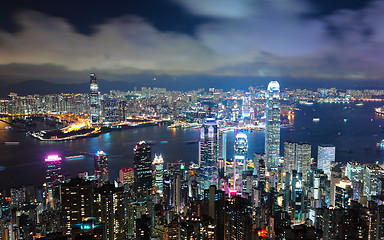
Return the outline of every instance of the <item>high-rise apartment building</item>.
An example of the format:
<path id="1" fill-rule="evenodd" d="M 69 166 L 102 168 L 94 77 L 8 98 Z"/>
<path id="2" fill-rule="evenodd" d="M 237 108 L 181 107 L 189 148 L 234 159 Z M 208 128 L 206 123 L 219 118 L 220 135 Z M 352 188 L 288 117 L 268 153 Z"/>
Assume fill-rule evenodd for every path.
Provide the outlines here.
<path id="1" fill-rule="evenodd" d="M 268 86 L 266 94 L 266 130 L 265 143 L 266 161 L 267 169 L 273 168 L 277 165 L 280 152 L 280 91 L 280 87 L 278 81 L 271 81 Z"/>

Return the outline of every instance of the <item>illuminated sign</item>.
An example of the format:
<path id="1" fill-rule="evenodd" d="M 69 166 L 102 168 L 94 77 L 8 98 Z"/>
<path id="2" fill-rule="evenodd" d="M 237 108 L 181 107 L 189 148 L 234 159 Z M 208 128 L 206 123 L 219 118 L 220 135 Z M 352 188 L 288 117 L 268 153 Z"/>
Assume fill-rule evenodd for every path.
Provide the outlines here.
<path id="1" fill-rule="evenodd" d="M 51 162 L 60 161 L 62 160 L 61 157 L 60 157 L 57 155 L 49 155 L 45 160 L 45 162 Z"/>

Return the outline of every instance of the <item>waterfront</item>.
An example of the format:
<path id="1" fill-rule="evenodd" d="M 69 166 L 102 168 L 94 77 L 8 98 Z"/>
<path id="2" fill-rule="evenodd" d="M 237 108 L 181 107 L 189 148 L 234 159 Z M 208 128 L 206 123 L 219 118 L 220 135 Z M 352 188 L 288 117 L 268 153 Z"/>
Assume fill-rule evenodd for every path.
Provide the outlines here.
<path id="1" fill-rule="evenodd" d="M 0 188 L 18 186 L 25 184 L 42 184 L 44 180 L 45 169 L 43 160 L 46 155 L 54 153 L 66 156 L 85 155 L 85 159 L 64 160 L 63 165 L 64 172 L 69 175 L 76 176 L 77 172 L 86 171 L 93 175 L 93 158 L 92 153 L 100 149 L 106 152 L 109 156 L 110 180 L 118 178 L 118 171 L 124 167 L 131 167 L 133 162 L 133 148 L 138 140 L 153 141 L 152 148 L 152 154 L 162 154 L 166 163 L 182 160 L 186 162 L 192 161 L 197 162 L 198 148 L 198 143 L 186 143 L 189 141 L 198 140 L 200 131 L 192 129 L 169 129 L 164 125 L 151 126 L 107 133 L 94 138 L 87 138 L 74 141 L 56 142 L 42 142 L 27 136 L 24 131 L 15 128 L 12 130 L 3 128 L 8 125 L 0 121 L 0 166 L 5 166 L 5 170 L 0 171 Z M 375 162 L 378 158 L 380 153 L 376 151 L 376 143 L 381 141 L 384 137 L 384 122 L 383 117 L 374 113 L 374 108 L 381 106 L 380 102 L 368 102 L 361 106 L 357 106 L 353 103 L 349 104 L 315 104 L 311 106 L 300 105 L 300 110 L 295 112 L 293 128 L 282 128 L 281 135 L 281 143 L 288 140 L 295 141 L 305 141 L 312 144 L 312 156 L 316 158 L 317 150 L 317 145 L 324 143 L 334 144 L 336 148 L 336 160 L 342 162 L 353 160 L 364 162 Z M 248 134 L 249 147 L 248 156 L 251 159 L 253 152 L 262 152 L 264 148 L 264 131 L 255 131 Z M 228 132 L 227 149 L 227 157 L 231 158 L 233 154 L 233 147 L 235 132 Z M 6 145 L 5 142 L 21 142 L 17 145 Z M 320 118 L 319 122 L 313 122 L 313 118 Z"/>

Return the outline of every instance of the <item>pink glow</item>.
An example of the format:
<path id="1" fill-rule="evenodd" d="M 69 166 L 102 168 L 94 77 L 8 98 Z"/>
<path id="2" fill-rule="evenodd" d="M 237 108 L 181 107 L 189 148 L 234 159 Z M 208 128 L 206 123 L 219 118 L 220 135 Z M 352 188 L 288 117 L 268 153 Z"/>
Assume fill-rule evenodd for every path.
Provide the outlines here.
<path id="1" fill-rule="evenodd" d="M 51 162 L 60 161 L 63 159 L 57 155 L 49 155 L 45 160 L 45 162 Z"/>

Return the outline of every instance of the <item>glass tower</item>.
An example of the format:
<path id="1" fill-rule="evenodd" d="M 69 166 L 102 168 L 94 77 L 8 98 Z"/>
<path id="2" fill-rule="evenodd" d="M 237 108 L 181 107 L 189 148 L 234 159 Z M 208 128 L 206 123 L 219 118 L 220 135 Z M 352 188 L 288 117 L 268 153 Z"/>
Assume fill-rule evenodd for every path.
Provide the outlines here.
<path id="1" fill-rule="evenodd" d="M 218 171 L 217 163 L 218 153 L 218 130 L 217 125 L 215 119 L 211 118 L 207 118 L 204 123 L 200 130 L 199 155 L 199 159 L 201 187 L 201 191 L 208 189 L 212 185 L 217 185 Z"/>
<path id="2" fill-rule="evenodd" d="M 161 196 L 163 193 L 163 185 L 164 167 L 164 161 L 162 156 L 160 154 L 159 156 L 155 155 L 155 157 L 153 163 L 155 171 L 155 175 L 154 184 L 156 188 L 156 192 L 158 192 Z"/>
<path id="3" fill-rule="evenodd" d="M 268 169 L 276 167 L 278 160 L 280 149 L 280 87 L 278 81 L 271 81 L 268 86 L 266 94 L 266 126 L 265 147 L 267 168 Z"/>
<path id="4" fill-rule="evenodd" d="M 335 146 L 331 145 L 319 145 L 318 148 L 318 164 L 317 168 L 320 169 L 322 169 L 327 176 L 330 176 L 331 172 L 330 165 L 331 167 L 331 162 L 334 162 L 335 160 Z"/>
<path id="5" fill-rule="evenodd" d="M 91 124 L 98 124 L 100 120 L 100 100 L 98 84 L 96 74 L 91 72 L 90 77 L 90 120 Z"/>
<path id="6" fill-rule="evenodd" d="M 142 197 L 147 198 L 151 195 L 152 191 L 152 169 L 151 150 L 149 145 L 145 141 L 141 141 L 137 143 L 134 149 L 134 177 L 137 192 L 137 197 Z"/>

